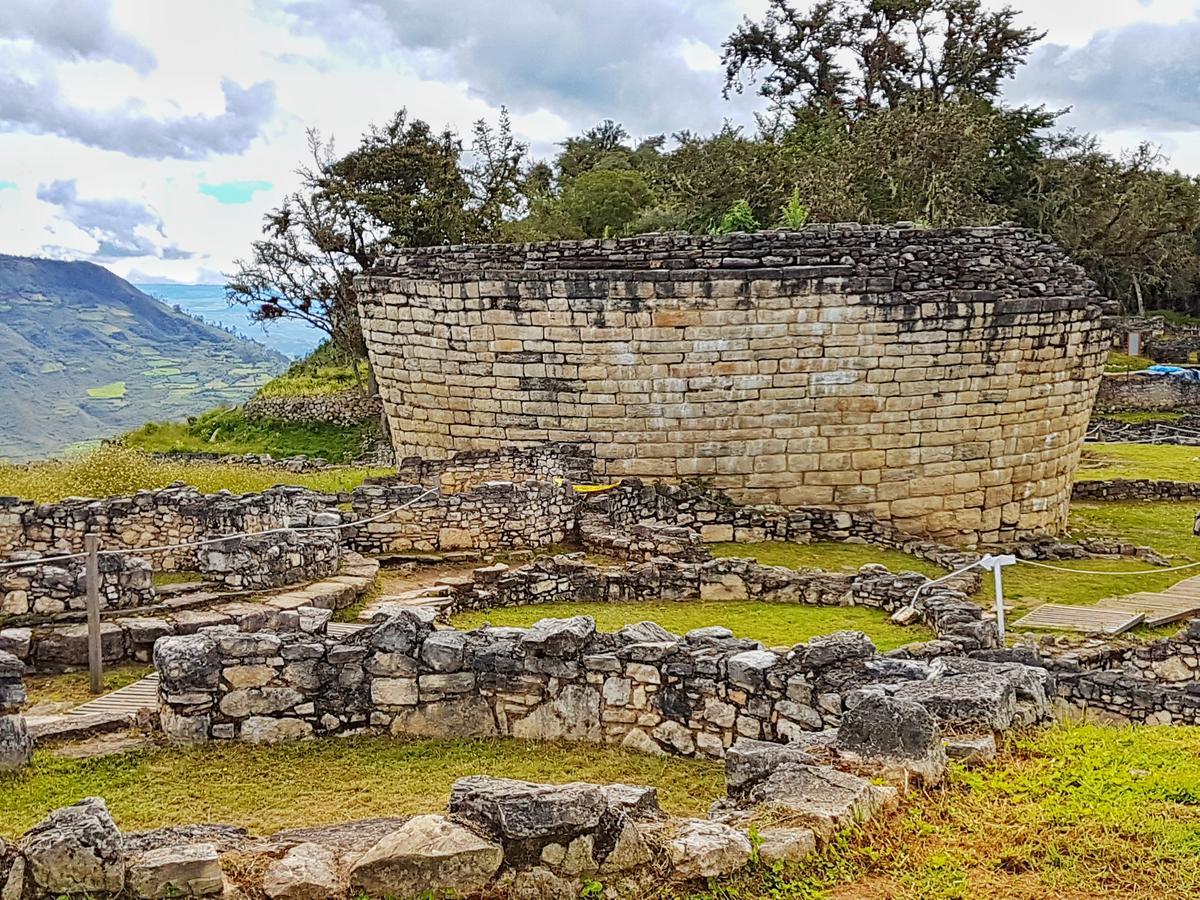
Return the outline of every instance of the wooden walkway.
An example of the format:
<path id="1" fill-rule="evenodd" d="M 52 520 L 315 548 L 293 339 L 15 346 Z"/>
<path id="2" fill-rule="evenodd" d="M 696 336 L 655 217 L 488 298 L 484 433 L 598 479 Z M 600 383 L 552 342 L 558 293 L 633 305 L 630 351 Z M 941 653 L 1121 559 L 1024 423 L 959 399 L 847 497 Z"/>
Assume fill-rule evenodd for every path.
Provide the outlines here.
<path id="1" fill-rule="evenodd" d="M 1200 614 L 1200 576 L 1186 579 L 1160 592 L 1143 592 L 1103 599 L 1093 606 L 1082 606 L 1047 604 L 1037 607 L 1025 616 L 1013 623 L 1013 627 L 1033 629 L 1050 629 L 1116 635 L 1142 624 L 1153 627 L 1164 625 Z"/>
<path id="2" fill-rule="evenodd" d="M 153 711 L 158 706 L 159 675 L 155 672 L 140 680 L 117 690 L 100 696 L 68 711 L 65 715 L 73 717 L 136 715 L 144 710 Z"/>

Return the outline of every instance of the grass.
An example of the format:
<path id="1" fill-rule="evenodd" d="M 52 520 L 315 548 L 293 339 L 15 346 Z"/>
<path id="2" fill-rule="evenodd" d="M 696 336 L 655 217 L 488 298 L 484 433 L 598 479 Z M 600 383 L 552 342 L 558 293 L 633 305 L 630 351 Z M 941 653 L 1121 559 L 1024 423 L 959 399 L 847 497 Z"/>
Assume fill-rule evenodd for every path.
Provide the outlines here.
<path id="1" fill-rule="evenodd" d="M 70 760 L 39 751 L 26 774 L 0 777 L 0 837 L 14 839 L 54 809 L 88 796 L 104 796 L 120 829 L 131 830 L 200 822 L 235 824 L 265 835 L 286 828 L 444 810 L 454 779 L 482 773 L 540 782 L 622 782 L 657 786 L 663 807 L 678 815 L 703 816 L 709 804 L 724 793 L 723 768 L 719 762 L 657 757 L 604 746 L 532 743 L 504 739 L 471 741 L 390 739 L 385 737 L 352 737 L 265 746 L 216 743 L 198 747 L 165 747 L 85 760 Z"/>
<path id="2" fill-rule="evenodd" d="M 361 456 L 365 443 L 379 434 L 378 425 L 370 423 L 348 427 L 326 423 L 295 423 L 248 418 L 242 410 L 218 408 L 183 422 L 150 423 L 123 436 L 122 440 L 128 447 L 158 453 L 214 453 L 223 455 L 268 454 L 278 458 L 300 455 L 323 458 L 334 463 L 349 462 Z"/>
<path id="3" fill-rule="evenodd" d="M 122 381 L 118 381 L 101 386 L 88 389 L 87 392 L 88 396 L 94 399 L 121 399 L 125 397 L 126 393 L 126 382 Z"/>
<path id="4" fill-rule="evenodd" d="M 882 652 L 914 641 L 931 639 L 932 633 L 923 627 L 892 625 L 885 612 L 861 607 L 828 607 L 743 600 L 739 601 L 657 601 L 621 603 L 589 602 L 550 603 L 463 613 L 452 618 L 452 624 L 459 629 L 473 629 L 487 622 L 493 625 L 526 627 L 543 618 L 592 615 L 601 631 L 616 631 L 626 624 L 650 620 L 677 634 L 697 628 L 716 625 L 728 627 L 738 636 L 759 640 L 768 646 L 791 646 L 817 636 L 840 630 L 858 630 L 868 634 Z"/>
<path id="5" fill-rule="evenodd" d="M 1190 482 L 1200 480 L 1200 448 L 1175 445 L 1115 444 L 1093 443 L 1085 445 L 1082 455 L 1080 468 L 1076 472 L 1076 480 L 1148 479 Z"/>
<path id="6" fill-rule="evenodd" d="M 78 705 L 94 698 L 89 689 L 90 677 L 87 672 L 73 672 L 56 675 L 27 675 L 24 679 L 29 705 L 44 702 L 67 702 Z M 152 666 L 129 664 L 106 669 L 103 674 L 102 683 L 104 692 L 111 692 L 140 680 L 154 671 Z"/>
<path id="7" fill-rule="evenodd" d="M 369 476 L 387 474 L 389 470 L 350 467 L 307 473 L 292 473 L 282 468 L 252 467 L 227 464 L 162 460 L 124 447 L 105 445 L 81 457 L 19 465 L 0 465 L 0 495 L 10 495 L 41 502 L 55 502 L 67 497 L 87 497 L 98 498 L 130 494 L 143 489 L 158 489 L 177 481 L 185 482 L 206 493 L 227 489 L 235 493 L 258 492 L 279 484 L 299 485 L 323 492 L 350 491 Z"/>
<path id="8" fill-rule="evenodd" d="M 365 387 L 369 367 L 366 359 L 353 359 L 333 349 L 330 344 L 324 343 L 307 357 L 292 364 L 286 372 L 267 383 L 255 395 L 260 398 L 325 396 Z"/>
<path id="9" fill-rule="evenodd" d="M 1015 738 L 994 766 L 975 771 L 955 770 L 948 787 L 917 797 L 901 815 L 874 820 L 861 831 L 784 874 L 760 873 L 729 882 L 708 896 L 851 900 L 958 900 L 965 897 L 1028 900 L 1047 898 L 1180 898 L 1200 896 L 1200 728 L 1167 727 L 1126 729 L 1070 724 Z"/>
<path id="10" fill-rule="evenodd" d="M 1154 364 L 1149 358 L 1131 355 L 1117 351 L 1110 351 L 1105 364 L 1105 373 L 1123 373 L 1143 370 Z"/>

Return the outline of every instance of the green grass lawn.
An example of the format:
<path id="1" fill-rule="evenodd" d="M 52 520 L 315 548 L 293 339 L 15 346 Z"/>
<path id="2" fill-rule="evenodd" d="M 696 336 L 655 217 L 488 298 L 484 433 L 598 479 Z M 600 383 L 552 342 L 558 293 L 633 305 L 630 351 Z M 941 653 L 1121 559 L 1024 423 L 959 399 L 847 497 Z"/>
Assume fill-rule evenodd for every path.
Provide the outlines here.
<path id="1" fill-rule="evenodd" d="M 1080 466 L 1076 473 L 1075 480 L 1149 479 L 1189 482 L 1200 481 L 1200 447 L 1167 445 L 1117 444 L 1091 443 L 1084 446 Z"/>
<path id="2" fill-rule="evenodd" d="M 902 552 L 866 544 L 823 542 L 804 544 L 781 542 L 768 542 L 753 544 L 722 543 L 710 545 L 709 549 L 715 557 L 743 557 L 755 559 L 762 564 L 784 566 L 790 568 L 810 568 L 834 571 L 845 569 L 856 570 L 865 564 L 876 563 L 884 565 L 894 572 L 918 572 L 934 578 L 947 572 L 928 562 Z"/>
<path id="3" fill-rule="evenodd" d="M 1169 727 L 1125 729 L 1064 724 L 1014 739 L 994 766 L 974 771 L 956 770 L 947 788 L 916 795 L 902 814 L 877 820 L 839 845 L 786 873 L 763 873 L 734 880 L 709 897 L 814 900 L 958 900 L 962 898 L 1025 900 L 1060 898 L 1192 898 L 1200 896 L 1200 728 Z"/>
<path id="4" fill-rule="evenodd" d="M 21 775 L 0 775 L 0 837 L 16 838 L 52 810 L 88 796 L 104 797 L 120 829 L 131 830 L 191 823 L 230 823 L 259 833 L 373 817 L 444 811 L 454 779 L 480 774 L 554 783 L 577 781 L 654 785 L 665 808 L 676 814 L 703 817 L 709 804 L 724 793 L 723 767 L 719 762 L 649 756 L 606 746 L 536 743 L 502 739 L 470 741 L 397 739 L 382 737 L 333 738 L 269 746 L 216 743 L 198 747 L 165 747 L 84 760 L 67 759 L 38 751 L 31 768 Z"/>
<path id="5" fill-rule="evenodd" d="M 1101 418 L 1113 420 L 1135 425 L 1142 424 L 1153 424 L 1157 423 L 1170 424 L 1184 418 L 1188 414 L 1172 412 L 1134 411 L 1128 412 L 1104 413 Z"/>
<path id="6" fill-rule="evenodd" d="M 162 453 L 213 453 L 225 455 L 268 454 L 278 458 L 300 455 L 323 458 L 334 463 L 347 463 L 362 455 L 364 442 L 379 435 L 379 427 L 373 423 L 349 426 L 320 423 L 293 423 L 248 418 L 240 409 L 214 409 L 186 422 L 149 423 L 121 437 L 127 447 Z"/>
<path id="7" fill-rule="evenodd" d="M 1105 373 L 1123 373 L 1143 370 L 1153 365 L 1153 361 L 1146 357 L 1134 356 L 1118 351 L 1110 351 L 1106 361 L 1105 368 Z"/>
<path id="8" fill-rule="evenodd" d="M 526 627 L 543 618 L 592 615 L 601 631 L 616 631 L 626 624 L 650 620 L 677 634 L 683 634 L 692 629 L 716 625 L 728 627 L 738 636 L 758 640 L 771 647 L 786 647 L 839 630 L 858 630 L 868 634 L 880 650 L 889 650 L 914 641 L 931 639 L 932 633 L 924 627 L 891 625 L 886 612 L 858 607 L 827 607 L 743 600 L 739 601 L 668 601 L 613 603 L 596 602 L 552 603 L 469 612 L 454 616 L 451 623 L 458 629 L 473 629 L 487 622 L 493 625 Z"/>
<path id="9" fill-rule="evenodd" d="M 116 381 L 109 384 L 88 389 L 87 392 L 88 396 L 94 399 L 121 399 L 125 397 L 126 393 L 126 382 L 122 381 Z"/>
<path id="10" fill-rule="evenodd" d="M 299 474 L 280 468 L 254 467 L 157 459 L 131 449 L 107 445 L 81 457 L 19 465 L 0 465 L 0 495 L 11 495 L 42 502 L 54 502 L 70 496 L 98 498 L 131 494 L 137 490 L 161 488 L 180 480 L 208 493 L 226 489 L 236 493 L 258 492 L 279 484 L 300 485 L 324 492 L 351 490 L 369 476 L 387 474 L 391 470 L 349 467 Z"/>

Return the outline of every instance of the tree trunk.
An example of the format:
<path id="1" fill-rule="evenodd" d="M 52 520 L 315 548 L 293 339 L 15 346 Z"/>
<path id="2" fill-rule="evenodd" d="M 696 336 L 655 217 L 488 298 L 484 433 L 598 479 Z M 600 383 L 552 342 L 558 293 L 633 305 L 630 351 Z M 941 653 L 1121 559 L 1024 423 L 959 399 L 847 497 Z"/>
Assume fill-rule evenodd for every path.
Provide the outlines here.
<path id="1" fill-rule="evenodd" d="M 1136 299 L 1137 309 L 1137 314 L 1143 318 L 1145 315 L 1145 310 L 1144 301 L 1139 278 L 1136 272 L 1133 275 L 1133 285 Z"/>

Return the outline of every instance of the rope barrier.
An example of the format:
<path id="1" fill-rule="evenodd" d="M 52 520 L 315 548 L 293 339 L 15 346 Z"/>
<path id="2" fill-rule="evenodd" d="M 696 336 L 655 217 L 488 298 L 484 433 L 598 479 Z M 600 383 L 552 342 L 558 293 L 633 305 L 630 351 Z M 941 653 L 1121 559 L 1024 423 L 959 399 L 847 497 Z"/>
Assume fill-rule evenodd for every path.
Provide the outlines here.
<path id="1" fill-rule="evenodd" d="M 1192 563 L 1180 566 L 1131 571 L 1089 570 L 1064 567 L 1019 558 L 1015 561 L 1023 564 L 1065 573 L 1099 575 L 1133 576 L 1164 573 L 1187 570 L 1200 567 L 1200 562 Z"/>
<path id="2" fill-rule="evenodd" d="M 131 547 L 102 550 L 98 551 L 98 555 L 135 555 L 198 547 L 221 543 L 225 541 L 242 537 L 260 536 L 285 532 L 335 531 L 367 524 L 386 518 L 415 504 L 431 494 L 438 493 L 439 488 L 430 488 L 406 503 L 370 517 L 328 526 L 305 526 L 292 528 L 282 527 L 256 532 L 240 532 L 203 540 L 148 547 Z M 25 567 L 33 565 L 83 558 L 88 555 L 83 552 L 27 560 L 4 562 L 0 563 L 0 569 Z"/>

